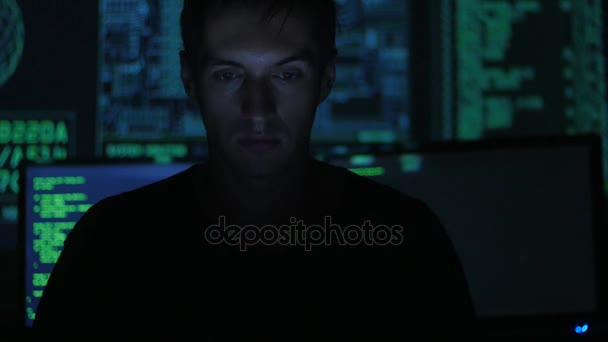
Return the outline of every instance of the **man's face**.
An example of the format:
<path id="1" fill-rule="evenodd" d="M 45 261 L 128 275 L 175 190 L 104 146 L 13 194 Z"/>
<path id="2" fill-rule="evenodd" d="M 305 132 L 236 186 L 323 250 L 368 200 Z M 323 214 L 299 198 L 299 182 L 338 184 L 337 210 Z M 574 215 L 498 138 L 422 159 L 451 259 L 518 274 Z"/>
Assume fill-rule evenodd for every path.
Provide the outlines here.
<path id="1" fill-rule="evenodd" d="M 330 88 L 327 81 L 332 82 L 335 74 L 332 60 L 329 66 L 320 64 L 319 59 L 320 50 L 307 23 L 293 16 L 289 16 L 281 31 L 284 15 L 278 14 L 270 21 L 260 22 L 261 14 L 246 10 L 236 11 L 227 11 L 222 15 L 208 20 L 200 49 L 197 55 L 197 68 L 191 70 L 182 60 L 182 75 L 188 94 L 199 104 L 206 129 L 211 157 L 247 176 L 258 177 L 277 175 L 293 161 L 307 157 L 310 134 L 317 106 L 328 96 Z"/>

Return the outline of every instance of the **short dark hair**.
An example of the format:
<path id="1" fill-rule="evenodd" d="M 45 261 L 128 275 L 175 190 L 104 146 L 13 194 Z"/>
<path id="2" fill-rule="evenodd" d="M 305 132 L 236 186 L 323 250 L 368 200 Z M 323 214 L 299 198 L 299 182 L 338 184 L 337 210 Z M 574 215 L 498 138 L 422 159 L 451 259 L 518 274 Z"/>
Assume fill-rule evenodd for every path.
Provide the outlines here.
<path id="1" fill-rule="evenodd" d="M 188 62 L 193 67 L 197 67 L 195 63 L 198 45 L 203 35 L 205 21 L 209 16 L 231 7 L 240 5 L 244 8 L 254 10 L 265 10 L 261 20 L 270 20 L 278 13 L 285 13 L 283 24 L 294 9 L 301 10 L 308 20 L 315 38 L 319 45 L 321 53 L 321 62 L 325 63 L 336 55 L 335 39 L 338 22 L 337 15 L 337 6 L 334 0 L 184 0 L 180 21 L 183 52 Z"/>

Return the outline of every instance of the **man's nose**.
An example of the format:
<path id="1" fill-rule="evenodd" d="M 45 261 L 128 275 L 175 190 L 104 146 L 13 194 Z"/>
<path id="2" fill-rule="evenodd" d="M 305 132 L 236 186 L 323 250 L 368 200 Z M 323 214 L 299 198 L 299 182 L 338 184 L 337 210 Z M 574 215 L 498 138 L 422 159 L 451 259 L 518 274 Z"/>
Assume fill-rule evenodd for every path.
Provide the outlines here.
<path id="1" fill-rule="evenodd" d="M 269 81 L 262 79 L 248 79 L 244 81 L 242 89 L 241 110 L 242 114 L 250 116 L 263 117 L 276 114 L 276 101 Z"/>

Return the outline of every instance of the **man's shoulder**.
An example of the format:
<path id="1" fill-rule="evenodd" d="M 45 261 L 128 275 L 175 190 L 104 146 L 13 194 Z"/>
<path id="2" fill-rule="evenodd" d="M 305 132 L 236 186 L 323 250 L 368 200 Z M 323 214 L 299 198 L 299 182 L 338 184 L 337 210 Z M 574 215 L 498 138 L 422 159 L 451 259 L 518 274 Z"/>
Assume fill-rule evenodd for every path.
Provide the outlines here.
<path id="1" fill-rule="evenodd" d="M 189 208 L 195 205 L 194 200 L 195 196 L 192 188 L 192 181 L 200 165 L 193 165 L 192 167 L 173 175 L 147 185 L 125 192 L 108 196 L 92 205 L 80 218 L 67 239 L 87 241 L 92 244 L 100 246 L 110 243 L 115 247 L 118 242 L 117 236 L 127 243 L 142 239 L 142 236 L 155 235 L 151 232 L 159 233 L 171 226 L 184 226 L 184 222 L 190 217 Z M 159 236 L 166 236 L 166 234 L 155 234 Z"/>
<path id="2" fill-rule="evenodd" d="M 410 232 L 416 231 L 425 232 L 425 234 L 442 235 L 440 220 L 434 210 L 422 199 L 413 196 L 372 178 L 359 175 L 343 167 L 326 164 L 323 165 L 334 174 L 334 179 L 341 179 L 342 185 L 339 207 L 335 216 L 344 224 L 361 224 L 365 222 L 369 222 L 374 225 L 383 225 L 392 226 L 397 225 L 406 226 Z"/>
<path id="3" fill-rule="evenodd" d="M 195 164 L 190 167 L 180 172 L 149 184 L 127 191 L 104 198 L 100 203 L 105 205 L 130 203 L 135 204 L 140 204 L 145 205 L 173 203 L 177 200 L 184 199 L 185 196 L 191 194 L 193 190 L 194 177 L 203 166 L 200 164 Z"/>
<path id="4" fill-rule="evenodd" d="M 105 219 L 112 219 L 133 217 L 140 220 L 147 216 L 153 217 L 174 208 L 183 207 L 185 203 L 191 203 L 194 197 L 193 182 L 194 177 L 203 165 L 195 164 L 187 169 L 175 174 L 141 187 L 131 190 L 107 196 L 93 205 L 87 212 L 83 218 L 90 217 L 100 222 Z"/>
<path id="5" fill-rule="evenodd" d="M 366 211 L 371 210 L 383 212 L 395 210 L 402 211 L 408 209 L 429 213 L 430 207 L 421 199 L 399 190 L 394 187 L 376 180 L 372 178 L 359 175 L 343 167 L 336 166 L 325 163 L 325 167 L 331 169 L 343 179 L 343 188 L 341 198 L 343 207 Z"/>

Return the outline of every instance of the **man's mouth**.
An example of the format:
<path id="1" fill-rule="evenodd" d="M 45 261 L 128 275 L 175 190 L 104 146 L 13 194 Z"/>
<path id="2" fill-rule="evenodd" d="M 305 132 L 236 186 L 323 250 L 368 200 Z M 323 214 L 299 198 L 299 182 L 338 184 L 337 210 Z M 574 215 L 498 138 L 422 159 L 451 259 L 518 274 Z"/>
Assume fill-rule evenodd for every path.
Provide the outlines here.
<path id="1" fill-rule="evenodd" d="M 271 150 L 276 148 L 281 144 L 281 140 L 277 138 L 243 138 L 236 141 L 242 147 L 248 150 L 256 152 L 262 152 Z"/>

